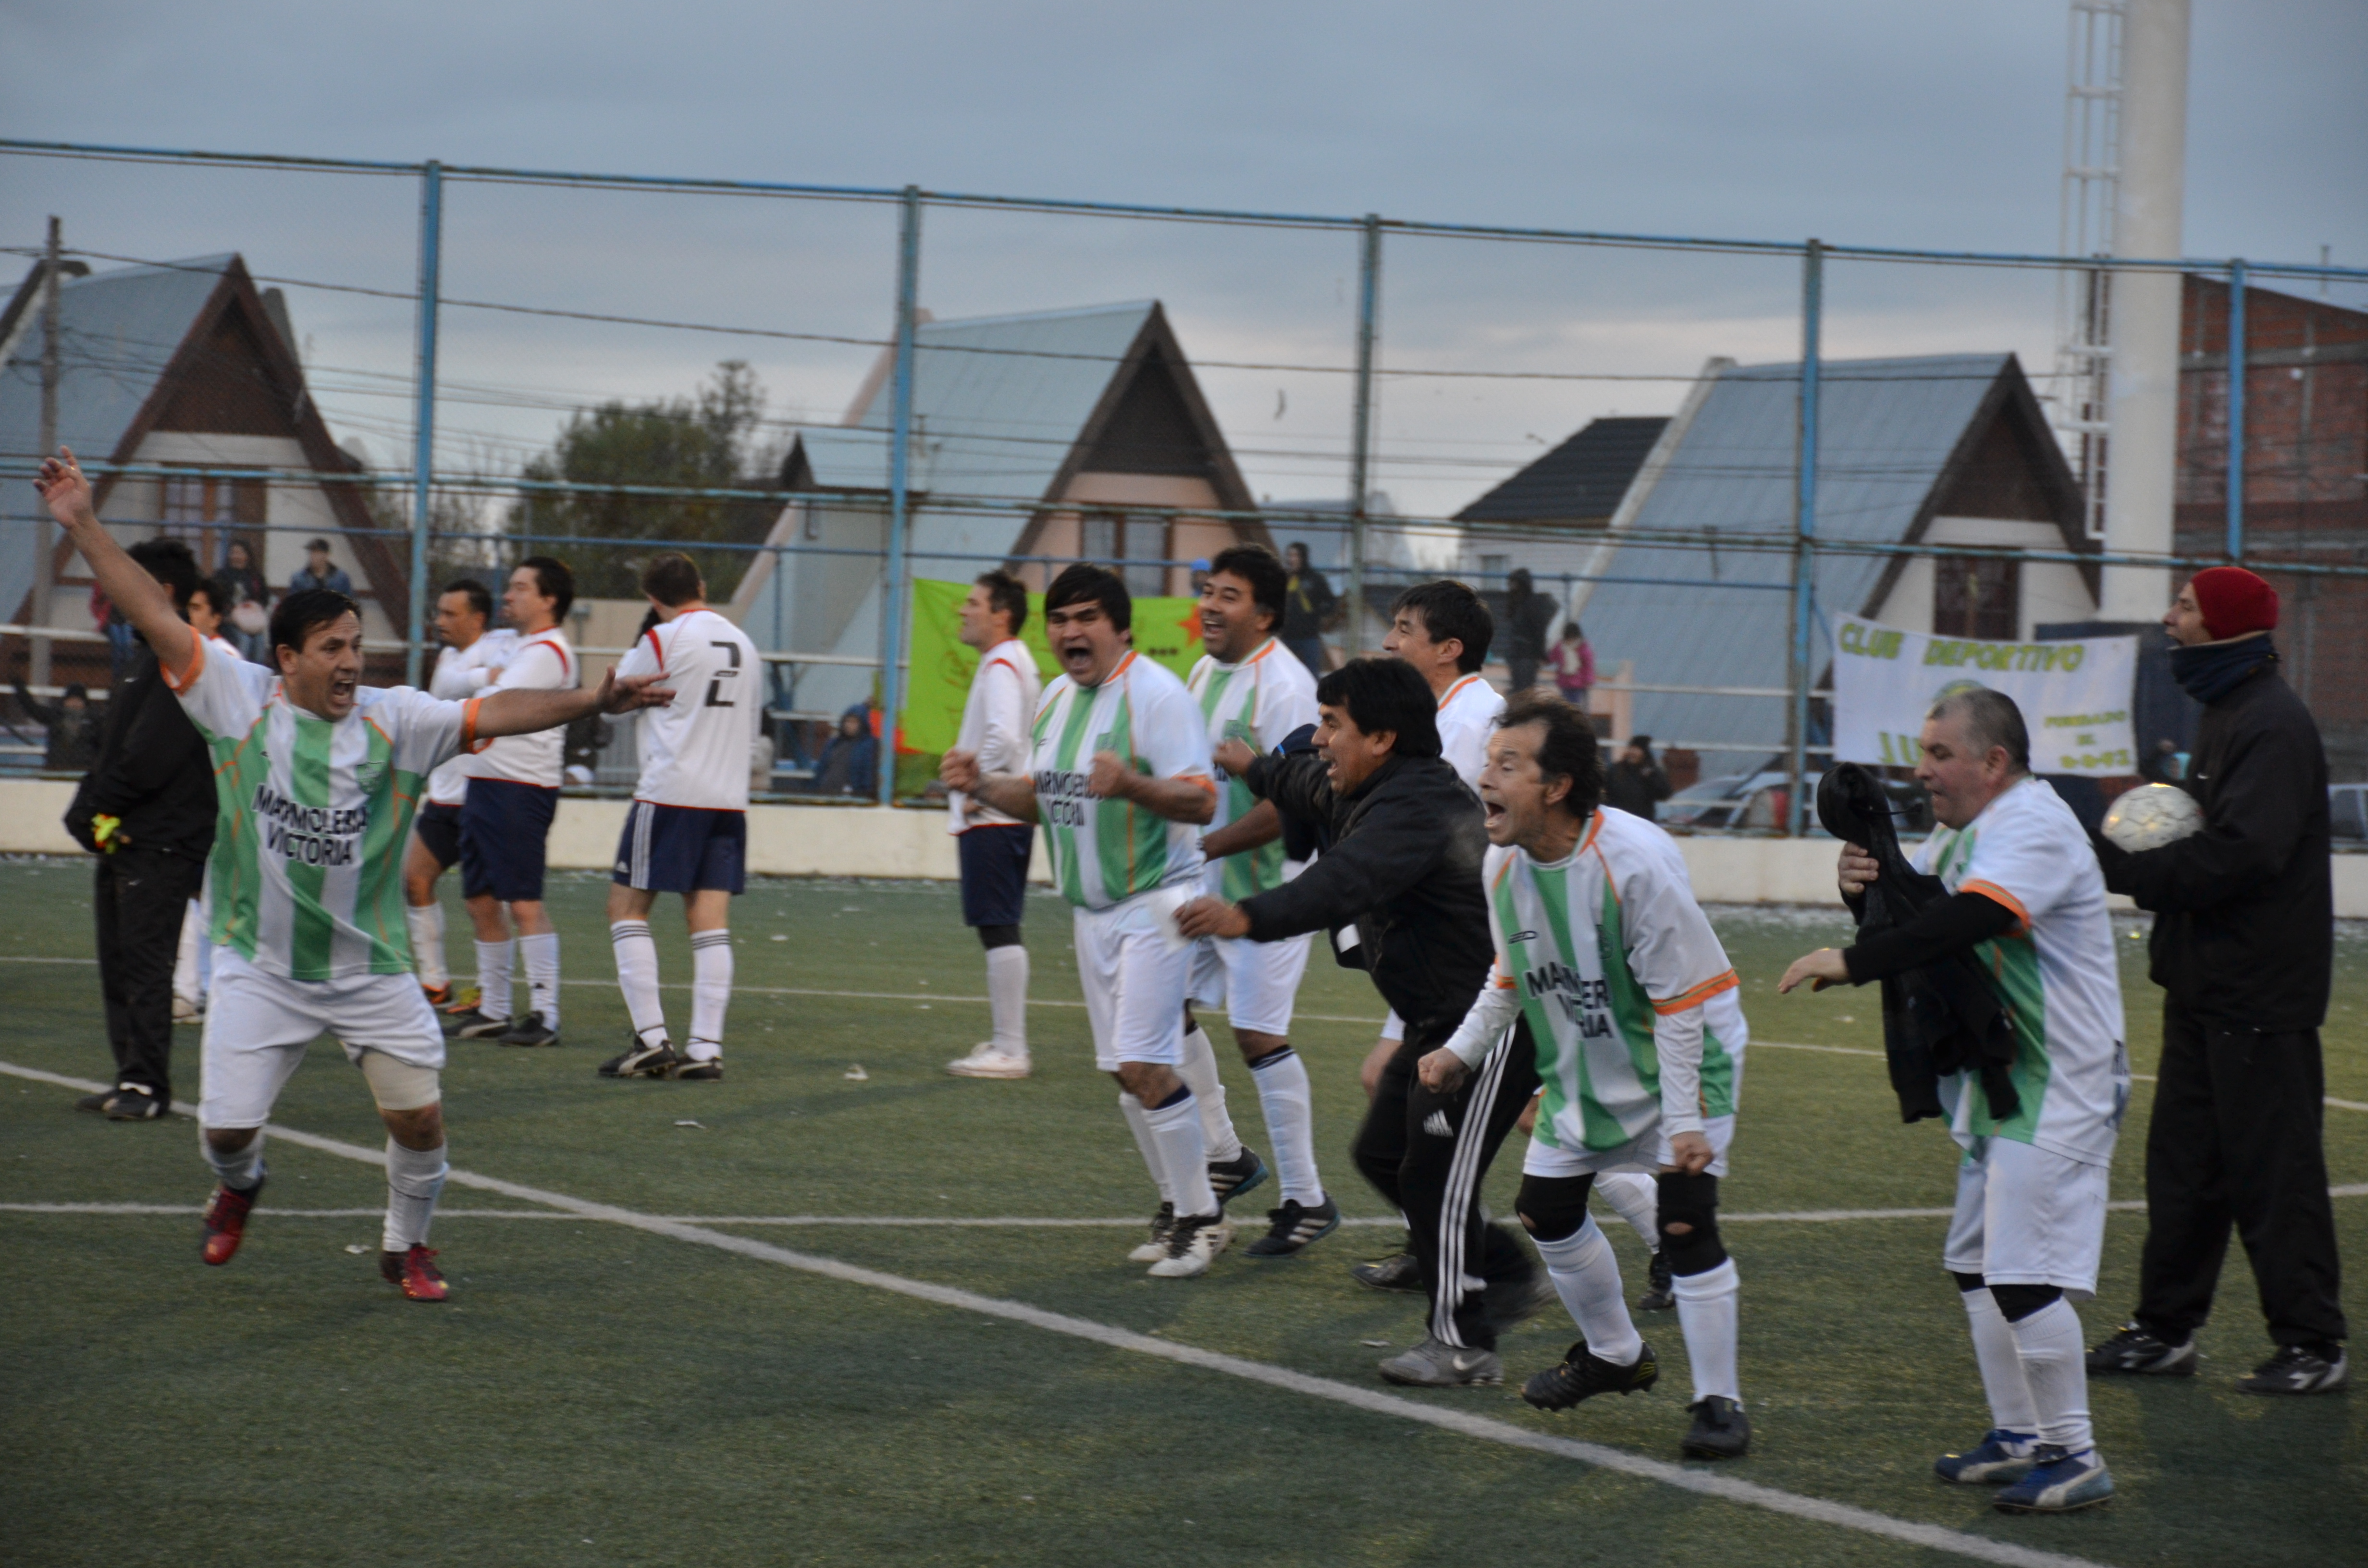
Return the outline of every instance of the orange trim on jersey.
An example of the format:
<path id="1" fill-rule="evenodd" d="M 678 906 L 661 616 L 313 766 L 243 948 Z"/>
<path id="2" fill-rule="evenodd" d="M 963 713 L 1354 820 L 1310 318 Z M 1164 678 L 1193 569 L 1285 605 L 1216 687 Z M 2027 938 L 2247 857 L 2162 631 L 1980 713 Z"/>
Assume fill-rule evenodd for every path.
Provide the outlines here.
<path id="1" fill-rule="evenodd" d="M 519 653 L 533 646 L 543 646 L 549 648 L 561 659 L 564 676 L 570 676 L 573 672 L 572 659 L 565 646 L 560 642 L 550 640 L 547 634 L 540 634 L 520 644 L 518 650 Z M 517 655 L 513 653 L 512 657 L 513 663 Z"/>
<path id="2" fill-rule="evenodd" d="M 1203 775 L 1186 774 L 1174 776 L 1180 780 L 1197 784 L 1203 788 L 1213 797 L 1218 793 L 1216 782 L 1212 778 Z"/>
<path id="3" fill-rule="evenodd" d="M 2029 934 L 2031 923 L 2027 911 L 2021 903 L 2010 892 L 1995 883 L 1981 880 L 1970 880 L 1961 883 L 1956 891 L 1961 893 L 1971 892 L 1989 899 L 2004 907 L 2016 916 L 2017 926 L 2008 935 L 2021 936 Z"/>
<path id="4" fill-rule="evenodd" d="M 491 738 L 480 741 L 476 733 L 479 710 L 485 699 L 482 696 L 465 700 L 461 751 L 473 755 L 481 752 L 491 744 Z"/>
<path id="5" fill-rule="evenodd" d="M 1489 885 L 1492 892 L 1500 887 L 1513 868 L 1513 858 L 1508 855 L 1501 864 L 1496 878 Z"/>
<path id="6" fill-rule="evenodd" d="M 1664 1016 L 1685 1011 L 1701 1005 L 1712 996 L 1739 986 L 1739 979 L 1736 971 L 1731 969 L 1720 975 L 1705 981 L 1669 999 L 1653 1002 L 1652 1006 L 1656 1013 Z"/>
<path id="7" fill-rule="evenodd" d="M 160 659 L 159 673 L 168 687 L 177 695 L 187 690 L 201 675 L 205 662 L 205 640 L 191 632 L 192 656 L 186 675 L 176 677 L 172 670 Z"/>
<path id="8" fill-rule="evenodd" d="M 1268 642 L 1260 647 L 1258 651 L 1241 662 L 1237 668 L 1244 668 L 1260 662 L 1280 644 L 1278 639 L 1270 636 Z"/>
<path id="9" fill-rule="evenodd" d="M 1442 710 L 1464 688 L 1482 677 L 1475 673 L 1463 676 L 1443 694 L 1439 698 L 1437 707 Z"/>
<path id="10" fill-rule="evenodd" d="M 1138 655 L 1136 651 L 1130 649 L 1119 664 L 1113 667 L 1101 685 L 1105 685 L 1125 672 Z"/>
<path id="11" fill-rule="evenodd" d="M 666 673 L 665 666 L 666 648 L 656 635 L 656 628 L 653 627 L 649 631 L 644 634 L 651 642 L 658 659 L 658 673 L 662 675 Z"/>

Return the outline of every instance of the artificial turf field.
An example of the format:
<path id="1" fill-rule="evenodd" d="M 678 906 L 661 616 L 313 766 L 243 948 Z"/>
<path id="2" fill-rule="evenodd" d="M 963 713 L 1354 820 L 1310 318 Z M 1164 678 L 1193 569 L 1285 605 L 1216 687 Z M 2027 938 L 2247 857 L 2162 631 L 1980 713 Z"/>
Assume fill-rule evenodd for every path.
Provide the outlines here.
<path id="1" fill-rule="evenodd" d="M 271 1189 L 232 1267 L 198 1264 L 196 1210 L 210 1186 L 188 1120 L 120 1125 L 72 1112 L 68 1087 L 0 1077 L 0 1223 L 13 1278 L 0 1340 L 0 1561 L 11 1563 L 1941 1563 L 2003 1544 L 2099 1563 L 2359 1563 L 2368 1548 L 2368 1391 L 2283 1403 L 2239 1395 L 2230 1382 L 2267 1351 L 2242 1255 L 2234 1253 L 2197 1380 L 2100 1381 L 2091 1403 L 2120 1493 L 2109 1508 L 2062 1518 L 2008 1518 L 1930 1476 L 1932 1456 L 1977 1439 L 1987 1420 L 1934 1216 L 1731 1221 L 1725 1234 L 1744 1280 L 1741 1369 L 1757 1448 L 1740 1463 L 1685 1468 L 1957 1533 L 1963 1544 L 1923 1545 L 1414 1419 L 1426 1407 L 1671 1462 L 1690 1395 L 1675 1314 L 1638 1314 L 1665 1367 L 1658 1390 L 1548 1417 L 1519 1403 L 1518 1380 L 1556 1359 L 1575 1331 L 1553 1313 L 1505 1340 L 1506 1388 L 1390 1392 L 1402 1404 L 1363 1409 L 1326 1391 L 1383 1392 L 1372 1365 L 1421 1335 L 1421 1303 L 1354 1285 L 1344 1265 L 1393 1249 L 1394 1228 L 1350 1225 L 1292 1261 L 1226 1256 L 1201 1280 L 1155 1281 L 1121 1256 L 1141 1233 L 1113 1226 L 718 1224 L 665 1233 L 454 1182 L 435 1233 L 452 1301 L 411 1304 L 375 1277 L 379 1170 L 284 1137 L 270 1145 Z M 1034 1079 L 961 1082 L 940 1068 L 985 1033 L 982 962 L 949 886 L 764 881 L 735 905 L 738 979 L 723 1084 L 610 1083 L 591 1071 L 626 1032 L 605 939 L 603 878 L 565 876 L 550 892 L 570 975 L 563 1049 L 528 1052 L 456 1041 L 445 1081 L 455 1168 L 638 1216 L 1109 1220 L 1145 1214 L 1156 1201 L 1086 1039 L 1076 982 L 1059 903 L 1031 900 Z M 1783 962 L 1846 929 L 1822 916 L 1717 911 L 1754 1027 L 1726 1214 L 1945 1208 L 1955 1152 L 1934 1125 L 1899 1126 L 1884 1073 L 1873 993 L 1775 996 Z M 107 1075 L 84 868 L 63 860 L 0 862 L 0 1062 L 82 1079 Z M 2327 1058 L 2327 1142 L 2355 1322 L 2368 1305 L 2368 937 L 2344 934 Z M 1344 1155 L 1362 1099 L 1354 1073 L 1383 1010 L 1363 980 L 1318 956 L 1299 998 L 1326 1180 L 1352 1217 L 1383 1216 Z M 324 1042 L 291 1081 L 275 1125 L 375 1150 L 384 1142 L 359 1076 Z M 2100 1299 L 2081 1310 L 2092 1339 L 2127 1312 L 2144 1217 L 2110 1221 Z M 950 1303 L 700 1244 L 716 1235 L 966 1293 Z M 2137 942 L 2123 940 L 2135 1067 L 2151 1072 L 2157 1006 Z M 2149 1085 L 2138 1083 L 2113 1179 L 2116 1199 L 2137 1197 Z M 1156 1339 L 1113 1346 L 985 1310 L 978 1297 Z M 1190 1346 L 1326 1382 L 1265 1381 L 1143 1351 Z M 1226 1068 L 1236 1125 L 1263 1149 L 1255 1093 L 1236 1060 Z M 655 926 L 669 982 L 689 973 L 679 918 L 664 906 Z M 1645 1255 L 1625 1225 L 1598 1208 L 1635 1296 Z M 1520 1161 L 1514 1138 L 1491 1176 L 1491 1204 L 1508 1212 Z M 194 1100 L 198 1031 L 181 1029 L 176 1089 Z M 456 902 L 447 948 L 468 951 Z"/>

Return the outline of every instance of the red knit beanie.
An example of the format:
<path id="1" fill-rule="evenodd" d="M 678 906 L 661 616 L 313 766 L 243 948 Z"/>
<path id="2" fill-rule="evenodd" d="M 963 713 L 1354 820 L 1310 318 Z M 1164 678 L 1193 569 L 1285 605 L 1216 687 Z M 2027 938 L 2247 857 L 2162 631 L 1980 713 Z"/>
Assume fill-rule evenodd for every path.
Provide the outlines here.
<path id="1" fill-rule="evenodd" d="M 2279 597 L 2274 588 L 2261 577 L 2238 566 L 2217 566 L 2200 572 L 2191 580 L 2207 631 L 2214 642 L 2275 629 L 2279 619 Z"/>

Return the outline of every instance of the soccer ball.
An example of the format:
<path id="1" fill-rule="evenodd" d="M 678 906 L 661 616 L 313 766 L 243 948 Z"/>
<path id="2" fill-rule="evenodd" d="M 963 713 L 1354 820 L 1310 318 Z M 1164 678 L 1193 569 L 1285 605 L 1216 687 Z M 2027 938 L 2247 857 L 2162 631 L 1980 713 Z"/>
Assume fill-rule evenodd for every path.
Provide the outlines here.
<path id="1" fill-rule="evenodd" d="M 2102 822 L 2105 839 L 2133 854 L 2158 848 L 2196 834 L 2203 826 L 2202 812 L 2192 797 L 2182 789 L 2168 784 L 2148 784 L 2130 790 L 2116 800 Z"/>

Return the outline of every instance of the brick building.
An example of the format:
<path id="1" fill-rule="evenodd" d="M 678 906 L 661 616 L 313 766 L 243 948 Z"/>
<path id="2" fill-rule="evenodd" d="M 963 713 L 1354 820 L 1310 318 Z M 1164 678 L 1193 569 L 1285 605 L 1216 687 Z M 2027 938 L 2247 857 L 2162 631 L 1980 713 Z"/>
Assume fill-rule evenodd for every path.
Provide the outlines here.
<path id="1" fill-rule="evenodd" d="M 2247 290 L 2243 562 L 2275 584 L 2283 604 L 2279 640 L 2286 676 L 2318 717 L 2336 778 L 2368 778 L 2368 578 L 2315 578 L 2276 570 L 2278 562 L 2368 565 L 2368 312 L 2250 287 Z M 2228 288 L 2223 281 L 2191 275 L 2184 281 L 2175 546 L 2181 555 L 2209 558 L 2226 553 Z"/>

